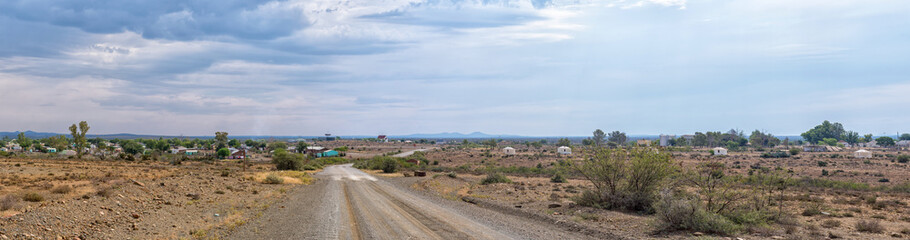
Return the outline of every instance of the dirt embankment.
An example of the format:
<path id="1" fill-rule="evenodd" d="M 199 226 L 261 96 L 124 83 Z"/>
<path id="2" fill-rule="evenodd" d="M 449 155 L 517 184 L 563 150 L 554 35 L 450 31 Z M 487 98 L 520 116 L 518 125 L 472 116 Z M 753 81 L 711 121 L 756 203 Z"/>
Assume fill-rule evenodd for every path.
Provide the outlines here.
<path id="1" fill-rule="evenodd" d="M 0 238 L 27 239 L 147 239 L 206 238 L 220 236 L 259 216 L 260 212 L 282 197 L 285 192 L 306 181 L 284 181 L 288 184 L 264 184 L 260 182 L 273 166 L 264 164 L 252 166 L 246 169 L 236 163 L 211 163 L 189 162 L 175 166 L 153 162 L 138 163 L 99 161 L 12 159 L 0 160 L 0 194 L 4 207 L 0 221 Z M 299 179 L 304 175 L 283 173 L 285 179 L 291 176 Z M 26 196 L 40 196 L 40 200 Z"/>

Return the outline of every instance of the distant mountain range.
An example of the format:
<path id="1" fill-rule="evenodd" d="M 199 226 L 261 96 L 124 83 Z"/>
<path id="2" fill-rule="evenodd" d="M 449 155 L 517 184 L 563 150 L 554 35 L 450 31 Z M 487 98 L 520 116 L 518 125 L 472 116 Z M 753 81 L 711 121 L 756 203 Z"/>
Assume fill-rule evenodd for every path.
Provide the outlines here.
<path id="1" fill-rule="evenodd" d="M 526 136 L 510 135 L 492 135 L 479 132 L 475 132 L 468 134 L 459 133 L 455 132 L 443 132 L 445 133 L 425 134 L 415 134 L 396 136 L 389 136 L 392 138 L 426 138 L 430 139 L 435 138 L 447 139 L 445 138 L 454 139 L 463 139 L 486 138 L 522 138 Z"/>
<path id="2" fill-rule="evenodd" d="M 445 133 L 421 134 L 399 135 L 390 135 L 389 138 L 408 139 L 467 139 L 490 138 L 525 138 L 525 136 L 511 135 L 494 135 L 477 132 L 466 134 L 454 132 L 443 132 Z M 214 136 L 179 136 L 157 135 L 144 135 L 123 133 L 117 134 L 87 134 L 87 138 L 97 138 L 112 139 L 116 138 L 123 139 L 152 138 L 178 138 L 182 137 L 191 138 L 211 138 Z M 280 139 L 285 138 L 303 138 L 307 139 L 325 137 L 323 136 L 230 136 L 230 138 L 240 138 L 244 139 L 249 138 L 255 139 L 274 138 Z M 60 135 L 70 136 L 70 133 L 55 133 L 45 132 L 25 131 L 25 137 L 36 139 Z M 14 132 L 0 132 L 0 138 L 7 137 L 12 138 L 16 138 L 20 132 L 16 131 Z M 374 138 L 378 135 L 352 135 L 350 136 L 338 136 L 342 138 Z"/>
<path id="3" fill-rule="evenodd" d="M 169 138 L 169 136 L 147 135 L 142 135 L 123 133 L 118 134 L 87 134 L 86 137 L 91 138 L 99 138 L 112 139 L 116 138 L 123 139 L 152 138 L 156 138 L 161 137 Z M 25 136 L 29 138 L 36 139 L 45 138 L 60 135 L 64 135 L 70 137 L 70 133 L 55 133 L 43 132 L 25 131 Z M 20 131 L 14 132 L 0 132 L 0 138 L 6 137 L 13 138 L 17 138 Z"/>

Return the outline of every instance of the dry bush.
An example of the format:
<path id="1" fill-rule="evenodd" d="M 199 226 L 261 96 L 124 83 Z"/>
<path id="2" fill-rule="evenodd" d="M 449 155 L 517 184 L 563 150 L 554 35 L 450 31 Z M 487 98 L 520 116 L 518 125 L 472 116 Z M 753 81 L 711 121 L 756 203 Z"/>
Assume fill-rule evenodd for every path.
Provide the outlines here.
<path id="1" fill-rule="evenodd" d="M 112 195 L 113 193 L 113 189 L 109 187 L 101 187 L 101 188 L 97 190 L 96 195 L 104 197 L 108 197 Z"/>
<path id="2" fill-rule="evenodd" d="M 69 185 L 59 185 L 61 186 L 57 186 L 51 189 L 51 192 L 57 194 L 65 194 L 69 193 L 73 191 L 73 188 Z"/>
<path id="3" fill-rule="evenodd" d="M 12 209 L 18 208 L 20 199 L 12 195 L 7 195 L 2 198 L 0 198 L 0 211 L 4 211 Z"/>
<path id="4" fill-rule="evenodd" d="M 23 199 L 24 201 L 35 202 L 39 202 L 44 201 L 44 196 L 41 195 L 37 193 L 31 192 L 30 192 L 23 195 Z"/>
<path id="5" fill-rule="evenodd" d="M 281 184 L 284 182 L 283 178 L 282 178 L 276 174 L 270 174 L 264 179 L 263 183 L 270 184 Z"/>
<path id="6" fill-rule="evenodd" d="M 832 228 L 839 227 L 841 226 L 841 222 L 837 220 L 833 219 L 830 219 L 823 221 L 820 225 L 825 228 Z"/>
<path id="7" fill-rule="evenodd" d="M 857 231 L 861 232 L 876 233 L 881 233 L 885 231 L 884 227 L 881 224 L 879 220 L 860 220 L 856 222 L 855 226 Z"/>

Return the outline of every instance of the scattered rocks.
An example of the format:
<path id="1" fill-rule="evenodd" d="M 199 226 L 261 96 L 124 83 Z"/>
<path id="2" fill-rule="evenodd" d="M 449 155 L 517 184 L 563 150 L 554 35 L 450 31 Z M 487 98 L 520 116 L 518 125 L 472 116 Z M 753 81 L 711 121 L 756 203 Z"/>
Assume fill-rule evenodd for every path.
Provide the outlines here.
<path id="1" fill-rule="evenodd" d="M 132 218 L 136 219 L 140 218 L 140 215 L 137 213 L 132 213 L 131 216 Z"/>
<path id="2" fill-rule="evenodd" d="M 185 195 L 193 200 L 199 200 L 200 198 L 200 194 L 196 193 L 189 193 Z"/>
<path id="3" fill-rule="evenodd" d="M 130 179 L 131 182 L 136 185 L 143 187 L 145 187 L 145 184 L 142 183 L 136 180 L 132 179 Z"/>
<path id="4" fill-rule="evenodd" d="M 705 234 L 701 232 L 695 232 L 691 234 L 694 236 L 702 236 Z"/>

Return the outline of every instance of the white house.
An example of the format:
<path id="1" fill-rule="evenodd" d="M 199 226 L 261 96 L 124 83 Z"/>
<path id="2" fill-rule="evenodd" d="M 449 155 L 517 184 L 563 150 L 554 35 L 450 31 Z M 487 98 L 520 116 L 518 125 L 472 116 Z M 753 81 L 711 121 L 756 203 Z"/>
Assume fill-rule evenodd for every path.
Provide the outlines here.
<path id="1" fill-rule="evenodd" d="M 872 158 L 872 152 L 868 151 L 864 149 L 861 149 L 854 152 L 854 157 L 857 158 Z"/>
<path id="2" fill-rule="evenodd" d="M 562 154 L 571 154 L 571 148 L 567 146 L 561 146 L 557 148 L 557 153 Z"/>
<path id="3" fill-rule="evenodd" d="M 188 149 L 186 147 L 178 146 L 177 148 L 171 149 L 171 153 L 173 154 L 177 154 L 179 153 L 184 152 Z"/>
<path id="4" fill-rule="evenodd" d="M 717 147 L 712 149 L 714 153 L 712 154 L 717 155 L 726 155 L 728 154 L 727 149 L 721 147 Z"/>
<path id="5" fill-rule="evenodd" d="M 514 148 L 510 147 L 506 147 L 502 149 L 503 153 L 507 155 L 514 155 L 516 154 L 516 150 Z"/>
<path id="6" fill-rule="evenodd" d="M 56 153 L 57 151 L 57 149 L 56 148 L 48 147 L 47 149 L 46 147 L 47 153 Z"/>
<path id="7" fill-rule="evenodd" d="M 670 135 L 661 134 L 659 140 L 659 145 L 663 147 L 671 146 L 670 145 L 670 140 L 676 136 Z"/>

